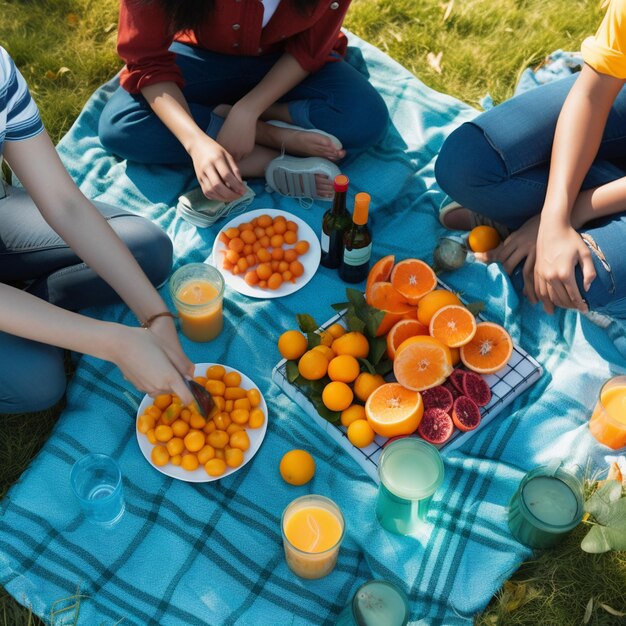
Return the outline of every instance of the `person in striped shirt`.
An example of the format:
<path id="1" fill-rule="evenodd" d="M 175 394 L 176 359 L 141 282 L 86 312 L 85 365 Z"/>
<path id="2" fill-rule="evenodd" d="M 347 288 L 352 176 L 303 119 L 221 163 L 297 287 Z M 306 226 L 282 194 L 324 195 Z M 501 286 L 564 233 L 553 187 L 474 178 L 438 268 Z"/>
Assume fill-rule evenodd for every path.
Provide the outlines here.
<path id="1" fill-rule="evenodd" d="M 44 128 L 37 108 L 20 73 L 7 51 L 0 47 L 0 151 L 24 188 L 0 184 L 0 364 L 0 413 L 19 413 L 36 411 L 53 405 L 64 393 L 66 381 L 62 348 L 91 355 L 113 362 L 137 388 L 151 394 L 176 392 L 185 403 L 193 401 L 182 377 L 193 375 L 193 365 L 182 351 L 173 321 L 154 286 L 165 281 L 171 268 L 172 245 L 168 237 L 150 221 L 105 204 L 89 201 L 70 178 Z M 80 308 L 113 302 L 122 298 L 147 329 L 97 320 L 77 313 Z"/>

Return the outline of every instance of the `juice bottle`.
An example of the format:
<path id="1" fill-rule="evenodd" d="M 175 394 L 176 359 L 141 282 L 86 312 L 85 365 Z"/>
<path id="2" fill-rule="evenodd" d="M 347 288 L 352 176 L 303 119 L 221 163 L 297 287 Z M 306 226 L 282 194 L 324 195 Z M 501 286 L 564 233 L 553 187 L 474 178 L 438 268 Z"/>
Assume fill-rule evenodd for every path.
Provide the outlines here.
<path id="1" fill-rule="evenodd" d="M 336 176 L 333 183 L 334 189 L 334 197 L 331 209 L 325 212 L 322 222 L 321 237 L 321 264 L 326 267 L 331 268 L 339 268 L 344 250 L 343 237 L 344 233 L 351 223 L 350 216 L 346 206 L 346 196 L 349 180 L 347 176 L 341 174 Z"/>
<path id="2" fill-rule="evenodd" d="M 366 279 L 369 271 L 372 244 L 371 235 L 367 225 L 370 200 L 370 195 L 361 191 L 355 197 L 355 203 L 351 227 L 343 235 L 344 251 L 339 271 L 341 279 L 349 283 L 357 283 Z"/>

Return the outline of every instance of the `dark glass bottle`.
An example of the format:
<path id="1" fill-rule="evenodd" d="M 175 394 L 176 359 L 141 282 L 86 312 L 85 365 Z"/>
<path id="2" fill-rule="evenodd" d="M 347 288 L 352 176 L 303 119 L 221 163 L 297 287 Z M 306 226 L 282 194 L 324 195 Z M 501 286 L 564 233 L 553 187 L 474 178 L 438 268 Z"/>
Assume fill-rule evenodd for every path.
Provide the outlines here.
<path id="1" fill-rule="evenodd" d="M 344 234 L 344 251 L 339 271 L 341 279 L 349 283 L 357 283 L 366 279 L 369 271 L 372 244 L 371 235 L 367 225 L 370 200 L 369 194 L 362 192 L 355 195 L 355 203 L 351 226 Z"/>
<path id="2" fill-rule="evenodd" d="M 340 174 L 335 177 L 333 185 L 334 187 L 334 197 L 331 209 L 325 212 L 322 220 L 321 239 L 321 264 L 326 267 L 331 268 L 339 268 L 343 253 L 343 236 L 346 230 L 351 225 L 351 218 L 346 206 L 346 197 L 349 181 L 348 177 Z"/>

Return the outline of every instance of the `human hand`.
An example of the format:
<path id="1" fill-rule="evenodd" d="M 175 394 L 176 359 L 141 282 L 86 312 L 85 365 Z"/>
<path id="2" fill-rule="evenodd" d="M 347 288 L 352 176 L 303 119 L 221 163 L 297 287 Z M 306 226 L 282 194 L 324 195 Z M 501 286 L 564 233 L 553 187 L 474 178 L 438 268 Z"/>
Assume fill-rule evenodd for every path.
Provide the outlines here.
<path id="1" fill-rule="evenodd" d="M 189 153 L 192 159 L 197 179 L 206 198 L 229 202 L 241 197 L 245 190 L 239 169 L 230 153 L 218 143 L 206 135 L 200 135 L 191 147 Z"/>
<path id="2" fill-rule="evenodd" d="M 217 142 L 230 153 L 237 163 L 249 155 L 253 150 L 255 145 L 257 116 L 244 106 L 238 103 L 233 106 L 228 113 L 217 137 Z"/>
<path id="3" fill-rule="evenodd" d="M 153 397 L 160 394 L 175 393 L 185 405 L 190 404 L 194 401 L 193 397 L 184 381 L 182 376 L 193 374 L 193 370 L 189 370 L 190 361 L 181 352 L 177 355 L 170 339 L 164 340 L 168 347 L 164 347 L 164 341 L 159 334 L 151 330 L 121 326 L 116 329 L 115 343 L 112 347 L 111 361 L 120 369 L 124 377 L 138 389 Z M 170 358 L 169 353 L 173 354 L 176 362 Z"/>
<path id="4" fill-rule="evenodd" d="M 541 301 L 546 312 L 550 314 L 554 312 L 554 307 L 571 308 L 586 312 L 588 307 L 581 295 L 576 282 L 575 267 L 580 264 L 583 276 L 584 288 L 587 292 L 596 276 L 591 253 L 578 232 L 570 225 L 563 225 L 548 221 L 540 224 L 537 241 L 536 256 L 534 268 L 534 289 L 537 299 Z"/>
<path id="5" fill-rule="evenodd" d="M 190 378 L 194 377 L 194 365 L 190 359 L 185 355 L 182 348 L 174 321 L 171 317 L 162 316 L 155 319 L 151 324 L 148 330 L 155 335 L 158 342 L 178 371 Z"/>

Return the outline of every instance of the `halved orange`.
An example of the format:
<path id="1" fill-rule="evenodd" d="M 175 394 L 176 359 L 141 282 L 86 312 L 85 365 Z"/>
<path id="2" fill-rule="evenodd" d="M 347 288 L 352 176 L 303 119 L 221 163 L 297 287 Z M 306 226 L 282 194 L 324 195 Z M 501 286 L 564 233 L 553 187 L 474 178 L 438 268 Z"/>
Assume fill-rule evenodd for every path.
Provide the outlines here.
<path id="1" fill-rule="evenodd" d="M 450 349 L 435 338 L 428 336 L 415 336 L 407 339 L 397 348 L 393 365 L 393 369 L 396 380 L 404 386 L 415 391 L 421 391 L 442 384 L 453 370 Z"/>
<path id="2" fill-rule="evenodd" d="M 410 303 L 415 305 L 425 295 L 435 289 L 437 285 L 437 279 L 435 273 L 427 263 L 418 259 L 407 259 L 396 264 L 391 273 L 391 282 L 394 288 Z"/>
<path id="3" fill-rule="evenodd" d="M 461 305 L 461 302 L 457 295 L 448 290 L 442 289 L 437 289 L 430 292 L 423 297 L 418 304 L 417 319 L 426 326 L 429 326 L 431 318 L 437 311 L 445 306 L 452 304 Z"/>
<path id="4" fill-rule="evenodd" d="M 388 255 L 378 260 L 374 265 L 373 265 L 368 274 L 365 291 L 367 293 L 371 285 L 376 282 L 388 281 L 395 262 L 395 255 Z"/>
<path id="5" fill-rule="evenodd" d="M 398 347 L 407 339 L 414 336 L 423 335 L 428 335 L 429 331 L 428 328 L 415 319 L 402 319 L 395 323 L 388 333 L 386 338 L 387 346 L 387 354 L 393 361 Z"/>
<path id="6" fill-rule="evenodd" d="M 396 290 L 390 282 L 381 281 L 372 284 L 365 296 L 367 304 L 380 310 L 387 312 L 402 314 L 408 313 L 412 310 L 413 306 L 407 302 L 406 298 Z"/>
<path id="7" fill-rule="evenodd" d="M 420 393 L 408 389 L 397 383 L 387 383 L 377 388 L 369 397 L 365 405 L 366 417 L 372 428 L 378 434 L 385 437 L 394 437 L 400 435 L 407 435 L 415 432 L 423 415 L 424 407 Z"/>
<path id="8" fill-rule="evenodd" d="M 490 322 L 480 322 L 477 326 L 475 335 L 470 342 L 460 348 L 460 356 L 463 363 L 469 369 L 482 374 L 489 374 L 494 373 L 501 369 L 509 362 L 513 349 L 513 342 L 507 331 L 498 324 Z"/>
<path id="9" fill-rule="evenodd" d="M 459 347 L 468 343 L 475 335 L 477 325 L 474 315 L 466 307 L 458 305 L 447 305 L 436 312 L 431 319 L 429 326 L 430 335 L 438 339 L 450 348 Z"/>

